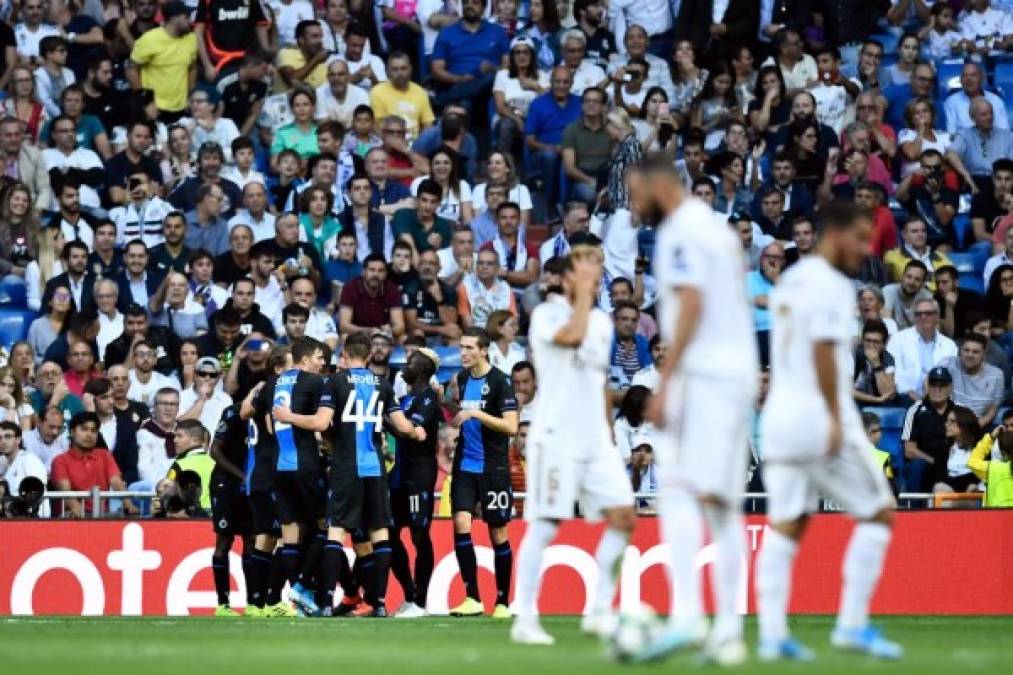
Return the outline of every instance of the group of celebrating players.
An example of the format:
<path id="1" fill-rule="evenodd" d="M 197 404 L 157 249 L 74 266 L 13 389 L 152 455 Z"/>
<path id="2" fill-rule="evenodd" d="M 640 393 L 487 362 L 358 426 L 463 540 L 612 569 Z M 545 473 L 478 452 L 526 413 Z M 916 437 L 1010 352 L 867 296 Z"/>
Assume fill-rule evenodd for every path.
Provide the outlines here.
<path id="1" fill-rule="evenodd" d="M 250 616 L 332 615 L 387 616 L 385 597 L 391 564 L 408 566 L 400 530 L 408 527 L 415 550 L 414 572 L 397 574 L 407 597 L 397 616 L 424 616 L 434 553 L 429 533 L 437 475 L 436 439 L 442 419 L 441 393 L 431 385 L 440 360 L 429 348 L 414 350 L 403 373 L 410 392 L 397 401 L 390 385 L 365 368 L 371 344 L 364 335 L 352 334 L 344 342 L 337 374 L 321 376 L 331 357 L 326 346 L 307 337 L 271 355 L 272 377 L 224 414 L 211 453 L 221 457 L 212 480 L 213 516 L 218 538 L 213 564 L 221 614 L 229 614 L 227 553 L 235 534 L 253 532 L 243 556 Z M 660 292 L 659 325 L 669 349 L 660 374 L 663 383 L 649 404 L 648 417 L 659 429 L 656 450 L 662 481 L 659 499 L 660 526 L 671 555 L 672 605 L 667 625 L 634 658 L 650 661 L 698 645 L 709 662 L 734 666 L 747 658 L 737 597 L 746 549 L 740 498 L 748 461 L 747 431 L 756 389 L 757 359 L 739 241 L 705 204 L 685 195 L 671 162 L 648 160 L 627 173 L 633 209 L 641 219 L 661 223 L 654 264 Z M 455 378 L 452 424 L 460 429 L 450 481 L 456 555 L 467 596 L 451 615 L 482 616 L 471 521 L 478 513 L 487 524 L 495 554 L 495 618 L 516 616 L 509 635 L 517 644 L 548 645 L 555 642 L 538 621 L 537 600 L 543 553 L 579 502 L 581 514 L 607 523 L 595 555 L 599 573 L 591 611 L 582 621 L 583 631 L 608 636 L 618 624 L 612 608 L 619 566 L 635 524 L 634 498 L 612 436 L 606 381 L 613 331 L 609 315 L 595 307 L 604 261 L 600 248 L 584 244 L 573 246 L 557 286 L 530 316 L 529 342 L 540 385 L 527 440 L 527 531 L 518 555 L 517 602 L 508 605 L 513 561 L 507 526 L 514 508 L 506 449 L 519 424 L 510 380 L 486 360 L 489 337 L 480 327 L 466 330 L 460 342 L 462 369 Z M 830 640 L 834 646 L 882 658 L 900 658 L 903 650 L 869 625 L 868 610 L 889 544 L 894 502 L 885 478 L 865 449 L 869 446 L 850 389 L 854 275 L 869 251 L 871 216 L 853 204 L 834 202 L 822 209 L 818 251 L 789 270 L 769 298 L 773 316 L 771 384 L 762 427 L 769 521 L 756 569 L 761 660 L 811 660 L 815 654 L 790 636 L 787 619 L 792 564 L 818 494 L 837 500 L 859 521 L 845 555 L 840 613 Z M 704 622 L 697 557 L 707 527 L 717 552 L 712 575 L 716 603 L 713 629 Z M 397 469 L 387 475 L 385 429 L 396 436 Z M 349 569 L 344 534 L 351 533 L 356 563 Z M 287 581 L 291 606 L 280 595 Z M 344 595 L 335 605 L 337 584 Z"/>

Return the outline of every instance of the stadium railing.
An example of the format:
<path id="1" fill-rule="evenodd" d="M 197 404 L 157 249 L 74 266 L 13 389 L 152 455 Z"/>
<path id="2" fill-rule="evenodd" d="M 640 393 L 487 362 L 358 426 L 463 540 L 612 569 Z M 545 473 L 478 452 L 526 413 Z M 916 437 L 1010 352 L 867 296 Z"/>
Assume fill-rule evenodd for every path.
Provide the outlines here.
<path id="1" fill-rule="evenodd" d="M 82 499 L 91 501 L 87 516 L 91 518 L 101 518 L 109 515 L 102 511 L 106 499 L 130 499 L 149 500 L 157 497 L 153 491 L 102 491 L 97 488 L 87 491 L 50 491 L 45 493 L 45 499 L 60 501 L 72 499 Z M 939 500 L 934 493 L 901 493 L 898 498 L 899 509 L 942 508 L 953 505 L 946 503 L 962 495 L 948 495 L 951 500 Z M 751 492 L 742 494 L 742 499 L 747 505 L 746 512 L 762 513 L 762 506 L 769 496 L 765 492 Z M 638 503 L 652 503 L 659 494 L 639 492 L 634 495 Z M 820 507 L 820 511 L 831 513 L 841 511 L 840 507 L 829 500 L 822 500 Z M 514 499 L 523 501 L 526 497 L 525 492 L 516 492 Z M 434 495 L 434 500 L 438 502 L 442 495 L 437 491 Z M 971 501 L 970 497 L 964 497 L 965 504 Z"/>

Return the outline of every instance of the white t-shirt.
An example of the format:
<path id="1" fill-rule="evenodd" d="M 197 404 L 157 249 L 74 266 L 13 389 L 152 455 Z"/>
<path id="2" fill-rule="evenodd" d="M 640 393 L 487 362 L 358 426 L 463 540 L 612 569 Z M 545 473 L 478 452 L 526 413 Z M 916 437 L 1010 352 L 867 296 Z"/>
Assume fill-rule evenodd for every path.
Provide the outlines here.
<path id="1" fill-rule="evenodd" d="M 519 183 L 510 189 L 505 200 L 517 203 L 523 211 L 529 210 L 533 208 L 531 197 L 528 188 L 524 185 Z M 480 183 L 471 191 L 472 203 L 476 216 L 487 210 L 485 192 L 487 183 Z"/>
<path id="2" fill-rule="evenodd" d="M 150 408 L 154 406 L 154 398 L 158 390 L 164 387 L 168 387 L 173 388 L 179 391 L 181 387 L 179 381 L 174 377 L 166 376 L 157 371 L 151 372 L 151 377 L 147 383 L 142 383 L 138 380 L 135 368 L 129 371 L 130 386 L 127 395 L 128 399 L 142 402 Z"/>
<path id="3" fill-rule="evenodd" d="M 933 130 L 936 137 L 936 141 L 930 141 L 927 139 L 922 139 L 922 152 L 931 149 L 937 150 L 940 154 L 944 155 L 952 143 L 952 137 L 949 133 L 939 130 Z M 917 138 L 918 134 L 915 130 L 905 128 L 900 131 L 897 137 L 897 147 L 899 148 L 902 144 L 913 141 Z M 913 162 L 903 162 L 901 173 L 902 178 L 907 176 L 920 166 L 920 162 L 916 160 Z"/>
<path id="4" fill-rule="evenodd" d="M 502 69 L 497 72 L 494 80 L 493 91 L 503 93 L 508 107 L 517 108 L 526 114 L 529 106 L 538 93 L 524 88 L 518 78 L 511 78 L 507 69 Z M 550 85 L 549 74 L 544 71 L 539 71 L 537 80 L 540 86 L 547 89 Z"/>
<path id="5" fill-rule="evenodd" d="M 598 86 L 608 77 L 604 70 L 586 58 L 573 75 L 573 85 L 571 88 L 571 93 L 578 96 L 582 96 L 584 91 L 593 86 Z"/>
<path id="6" fill-rule="evenodd" d="M 539 375 L 539 392 L 533 409 L 530 438 L 552 438 L 552 453 L 569 452 L 575 455 L 595 455 L 603 444 L 611 445 L 608 421 L 605 416 L 604 391 L 609 364 L 614 330 L 610 316 L 598 308 L 592 310 L 584 339 L 577 349 L 554 344 L 554 336 L 570 319 L 574 309 L 563 296 L 553 295 L 546 301 L 540 304 L 532 312 L 529 330 L 529 338 L 533 364 Z"/>
<path id="7" fill-rule="evenodd" d="M 331 90 L 329 83 L 325 83 L 316 88 L 317 103 L 315 116 L 317 120 L 332 119 L 341 122 L 346 128 L 350 129 L 355 109 L 361 105 L 370 105 L 369 94 L 361 87 L 349 84 L 346 90 L 344 101 L 339 103 Z"/>
<path id="8" fill-rule="evenodd" d="M 244 176 L 237 167 L 231 166 L 223 169 L 220 173 L 220 177 L 232 181 L 242 191 L 247 184 L 255 182 L 265 186 L 266 188 L 266 180 L 264 174 L 251 168 L 245 176 Z"/>
<path id="9" fill-rule="evenodd" d="M 350 75 L 355 75 L 358 71 L 367 66 L 371 68 L 373 74 L 370 78 L 361 80 L 355 85 L 365 90 L 372 88 L 375 84 L 388 80 L 383 60 L 375 55 L 369 54 L 364 51 L 360 60 L 356 61 L 352 61 L 345 56 L 333 56 L 329 57 L 326 63 L 329 65 L 332 61 L 339 60 L 345 61 L 348 67 Z"/>
<path id="10" fill-rule="evenodd" d="M 702 201 L 690 197 L 665 219 L 658 235 L 654 263 L 660 301 L 658 317 L 659 329 L 665 342 L 671 343 L 679 308 L 676 290 L 681 287 L 694 288 L 702 294 L 702 309 L 697 328 L 685 351 L 680 369 L 685 372 L 749 383 L 756 381 L 758 363 L 751 308 L 747 298 L 741 242 L 724 220 Z"/>
<path id="11" fill-rule="evenodd" d="M 771 337 L 771 386 L 763 416 L 769 428 L 776 421 L 777 438 L 771 438 L 763 444 L 765 458 L 816 458 L 828 451 L 820 435 L 829 428 L 829 418 L 813 364 L 814 346 L 822 342 L 833 342 L 837 384 L 837 400 L 844 429 L 860 428 L 861 421 L 852 396 L 853 356 L 853 320 L 857 313 L 853 283 L 820 256 L 807 256 L 791 267 L 781 278 L 768 299 L 773 322 Z M 799 432 L 789 431 L 788 421 L 793 419 L 806 427 Z M 788 436 L 798 436 L 795 443 Z"/>
<path id="12" fill-rule="evenodd" d="M 70 169 L 78 169 L 84 171 L 98 168 L 104 170 L 104 165 L 100 157 L 93 151 L 79 146 L 70 155 L 66 155 L 56 148 L 48 148 L 43 151 L 42 156 L 47 172 L 51 172 L 55 168 L 64 174 Z M 96 209 L 101 208 L 101 200 L 96 190 L 90 186 L 82 184 L 79 191 L 80 206 Z M 58 208 L 58 204 L 54 194 L 52 209 Z"/>
<path id="13" fill-rule="evenodd" d="M 292 46 L 296 44 L 295 31 L 299 21 L 315 19 L 313 6 L 306 0 L 293 0 L 287 4 L 277 0 L 273 0 L 266 3 L 274 15 L 274 20 L 277 30 L 279 47 Z"/>
<path id="14" fill-rule="evenodd" d="M 223 413 L 233 402 L 231 396 L 216 388 L 208 399 L 204 403 L 199 419 L 202 425 L 213 435 Z M 182 415 L 192 408 L 198 402 L 198 395 L 192 386 L 181 393 L 180 397 L 179 414 Z"/>
<path id="15" fill-rule="evenodd" d="M 817 121 L 830 127 L 839 135 L 849 119 L 853 117 L 852 101 L 845 88 L 839 85 L 825 85 L 821 83 L 808 90 L 816 100 L 816 115 Z M 853 83 L 860 85 L 858 81 L 852 78 Z"/>
<path id="16" fill-rule="evenodd" d="M 255 243 L 268 239 L 272 239 L 276 233 L 275 227 L 276 217 L 268 211 L 265 211 L 260 221 L 256 223 L 247 209 L 239 209 L 236 214 L 228 223 L 230 231 L 237 225 L 243 224 L 248 226 L 252 229 Z"/>
<path id="17" fill-rule="evenodd" d="M 57 27 L 49 24 L 43 23 L 38 26 L 34 32 L 30 30 L 26 24 L 22 22 L 14 26 L 15 42 L 16 48 L 18 55 L 27 61 L 32 58 L 40 59 L 39 44 L 44 37 L 54 36 L 58 36 L 62 33 Z"/>
<path id="18" fill-rule="evenodd" d="M 469 184 L 465 180 L 460 180 L 457 193 L 451 190 L 446 191 L 443 199 L 435 215 L 457 224 L 461 219 L 461 203 L 468 203 L 473 201 L 473 193 Z M 410 186 L 410 190 L 413 197 L 417 197 L 418 188 L 422 181 L 430 178 L 428 175 L 415 178 Z"/>
<path id="19" fill-rule="evenodd" d="M 1013 17 L 995 8 L 989 8 L 984 12 L 966 11 L 961 14 L 959 22 L 959 27 L 962 37 L 973 42 L 979 47 L 986 46 L 986 41 L 990 39 L 1001 39 L 1005 36 L 1013 33 Z"/>

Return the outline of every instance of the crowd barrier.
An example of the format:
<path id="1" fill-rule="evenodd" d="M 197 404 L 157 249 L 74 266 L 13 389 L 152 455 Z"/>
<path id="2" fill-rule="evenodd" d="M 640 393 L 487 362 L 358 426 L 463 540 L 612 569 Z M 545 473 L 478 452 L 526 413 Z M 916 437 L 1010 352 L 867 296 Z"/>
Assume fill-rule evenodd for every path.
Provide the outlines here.
<path id="1" fill-rule="evenodd" d="M 196 615 L 209 613 L 216 604 L 210 567 L 213 537 L 208 521 L 0 521 L 0 541 L 5 542 L 0 562 L 0 615 Z M 925 511 L 898 514 L 895 537 L 872 610 L 887 614 L 1013 615 L 1013 511 Z M 546 556 L 540 611 L 552 614 L 579 614 L 591 605 L 596 573 L 593 556 L 601 526 L 575 521 L 566 523 Z M 815 515 L 796 566 L 791 612 L 829 615 L 837 610 L 841 561 L 852 524 L 844 515 Z M 669 605 L 664 569 L 665 548 L 659 544 L 656 519 L 642 517 L 623 563 L 618 603 L 628 608 L 643 600 L 663 612 Z M 429 610 L 437 615 L 464 598 L 453 547 L 452 522 L 439 520 L 432 525 L 437 561 L 429 595 Z M 740 608 L 743 613 L 755 611 L 752 589 L 756 555 L 764 537 L 765 518 L 747 518 L 749 564 L 741 582 Z M 489 602 L 494 595 L 493 552 L 483 527 L 476 528 L 475 537 L 483 595 Z M 231 556 L 233 582 L 232 605 L 240 609 L 245 603 L 238 546 Z M 391 608 L 401 603 L 400 589 L 392 578 L 388 598 Z M 510 525 L 515 550 L 523 535 L 524 524 L 518 521 Z M 709 545 L 700 552 L 697 565 L 707 568 L 714 557 Z"/>

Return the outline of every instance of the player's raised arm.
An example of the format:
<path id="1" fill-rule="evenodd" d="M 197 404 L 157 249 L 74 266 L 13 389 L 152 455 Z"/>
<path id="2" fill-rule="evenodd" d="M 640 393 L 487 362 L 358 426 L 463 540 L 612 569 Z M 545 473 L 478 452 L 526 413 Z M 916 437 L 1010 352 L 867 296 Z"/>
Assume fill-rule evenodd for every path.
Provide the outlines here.
<path id="1" fill-rule="evenodd" d="M 568 322 L 557 330 L 552 341 L 558 346 L 574 348 L 579 347 L 585 338 L 591 312 L 593 308 L 602 273 L 602 254 L 599 248 L 584 246 L 578 246 L 572 251 L 563 271 L 565 284 L 573 283 L 573 310 Z"/>
<path id="2" fill-rule="evenodd" d="M 387 418 L 396 433 L 400 436 L 421 442 L 426 440 L 426 433 L 423 427 L 414 425 L 399 408 L 388 413 Z"/>

